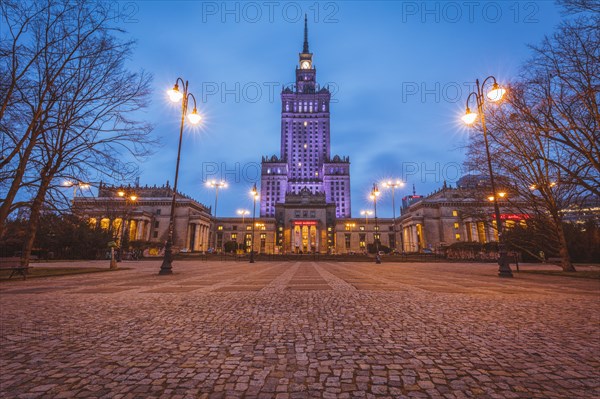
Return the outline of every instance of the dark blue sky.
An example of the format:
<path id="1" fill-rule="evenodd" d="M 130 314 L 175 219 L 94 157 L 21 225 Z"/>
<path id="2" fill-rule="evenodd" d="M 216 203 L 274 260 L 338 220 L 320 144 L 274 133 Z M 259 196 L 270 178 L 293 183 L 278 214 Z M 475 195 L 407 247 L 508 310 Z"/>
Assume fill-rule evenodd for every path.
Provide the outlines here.
<path id="1" fill-rule="evenodd" d="M 184 131 L 179 187 L 181 191 L 208 205 L 214 204 L 214 191 L 206 188 L 202 182 L 223 173 L 230 186 L 219 194 L 218 215 L 234 215 L 237 208 L 252 209 L 248 192 L 258 174 L 261 155 L 280 154 L 280 90 L 292 81 L 303 39 L 303 14 L 308 13 L 310 50 L 314 55 L 318 83 L 329 84 L 334 94 L 331 109 L 331 132 L 332 154 L 348 155 L 351 162 L 352 212 L 355 217 L 370 205 L 367 194 L 373 182 L 388 177 L 402 178 L 408 185 L 396 194 L 397 199 L 411 191 L 413 182 L 419 194 L 426 194 L 440 187 L 445 179 L 452 184 L 461 172 L 464 155 L 461 147 L 470 133 L 457 122 L 474 79 L 494 74 L 501 82 L 514 78 L 530 53 L 526 45 L 537 43 L 561 21 L 560 9 L 551 1 L 409 2 L 222 2 L 124 1 L 117 4 L 132 16 L 122 25 L 139 43 L 129 65 L 133 69 L 142 68 L 153 74 L 155 90 L 150 108 L 144 117 L 156 124 L 155 134 L 163 144 L 152 157 L 141 164 L 140 184 L 162 184 L 168 180 L 173 183 L 180 109 L 168 102 L 165 92 L 179 76 L 190 81 L 190 90 L 200 102 L 199 109 L 205 119 L 202 128 Z M 380 217 L 391 216 L 390 195 L 382 198 L 377 210 Z"/>

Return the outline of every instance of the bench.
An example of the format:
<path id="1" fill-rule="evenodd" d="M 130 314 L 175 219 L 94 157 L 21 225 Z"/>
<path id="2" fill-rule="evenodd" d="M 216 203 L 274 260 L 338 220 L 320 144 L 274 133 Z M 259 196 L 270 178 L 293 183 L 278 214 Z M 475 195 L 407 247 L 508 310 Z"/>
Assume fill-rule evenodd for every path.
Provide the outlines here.
<path id="1" fill-rule="evenodd" d="M 27 278 L 28 267 L 22 266 L 21 267 L 20 258 L 0 258 L 0 270 L 10 270 L 11 272 L 9 279 L 12 279 L 13 275 L 18 275 L 22 276 L 24 280 Z"/>

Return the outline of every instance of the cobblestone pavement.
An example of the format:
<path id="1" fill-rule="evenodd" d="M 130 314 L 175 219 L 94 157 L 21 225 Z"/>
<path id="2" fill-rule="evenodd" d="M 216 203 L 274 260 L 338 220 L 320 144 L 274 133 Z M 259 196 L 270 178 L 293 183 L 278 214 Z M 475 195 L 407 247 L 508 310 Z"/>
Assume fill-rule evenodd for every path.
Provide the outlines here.
<path id="1" fill-rule="evenodd" d="M 121 263 L 130 269 L 116 272 L 15 281 L 0 284 L 1 325 L 0 388 L 1 398 L 151 398 L 406 398 L 599 398 L 600 394 L 599 281 L 520 273 L 513 279 L 498 279 L 495 264 L 401 264 L 282 262 L 175 262 L 176 275 L 156 276 L 160 261 Z"/>

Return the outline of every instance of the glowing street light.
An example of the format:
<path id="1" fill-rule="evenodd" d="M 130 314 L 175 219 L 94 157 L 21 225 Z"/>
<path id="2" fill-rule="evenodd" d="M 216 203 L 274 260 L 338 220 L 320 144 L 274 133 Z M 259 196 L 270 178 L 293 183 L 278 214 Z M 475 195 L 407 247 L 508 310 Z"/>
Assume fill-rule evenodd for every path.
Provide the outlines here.
<path id="1" fill-rule="evenodd" d="M 118 256 L 118 261 L 120 262 L 123 255 L 123 251 L 125 250 L 125 245 L 127 245 L 128 238 L 130 234 L 130 225 L 129 214 L 130 216 L 129 206 L 135 206 L 138 199 L 138 195 L 132 190 L 128 188 L 119 188 L 116 192 L 117 196 L 124 200 L 123 214 L 121 218 L 120 235 L 119 243 L 120 249 Z M 116 269 L 117 267 L 116 262 L 111 259 L 110 269 Z"/>
<path id="2" fill-rule="evenodd" d="M 177 103 L 184 98 L 184 94 L 179 89 L 178 83 L 180 79 L 178 77 L 178 80 L 172 89 L 168 90 L 167 93 L 169 97 L 172 102 Z M 187 115 L 188 120 L 191 124 L 195 125 L 199 123 L 202 119 L 201 115 L 197 112 L 196 100 L 192 93 L 187 94 L 187 96 L 192 98 L 194 102 L 194 106 L 192 112 Z M 184 92 L 187 92 L 187 86 L 188 82 L 183 83 L 185 88 Z M 185 107 L 187 113 L 187 105 L 188 99 L 185 99 Z M 184 112 L 181 119 L 185 116 Z"/>
<path id="3" fill-rule="evenodd" d="M 214 180 L 207 181 L 206 186 L 211 188 L 215 188 L 215 200 L 214 215 L 215 223 L 214 221 L 213 242 L 213 248 L 216 252 L 217 239 L 216 238 L 217 233 L 216 229 L 217 217 L 217 212 L 218 196 L 219 188 L 227 188 L 228 184 L 224 181 L 219 181 L 212 179 Z"/>
<path id="4" fill-rule="evenodd" d="M 373 200 L 374 204 L 375 231 L 374 235 L 375 247 L 376 254 L 375 261 L 376 264 L 381 264 L 381 259 L 379 253 L 379 239 L 380 235 L 379 231 L 377 215 L 377 199 L 381 194 L 376 183 L 374 183 L 373 188 L 370 194 L 370 198 Z"/>
<path id="5" fill-rule="evenodd" d="M 497 102 L 500 101 L 506 92 L 505 88 L 500 87 L 498 83 L 494 81 L 492 88 L 487 94 L 488 99 L 493 102 Z"/>
<path id="6" fill-rule="evenodd" d="M 250 193 L 253 199 L 252 230 L 251 243 L 251 247 L 250 258 L 249 263 L 254 263 L 254 246 L 255 228 L 256 224 L 255 220 L 256 202 L 259 197 L 259 194 L 256 185 L 256 183 L 254 183 L 253 187 Z"/>
<path id="7" fill-rule="evenodd" d="M 401 180 L 398 179 L 394 180 L 388 180 L 382 183 L 383 188 L 391 188 L 392 192 L 392 197 L 393 219 L 394 243 L 394 249 L 398 249 L 396 226 L 395 200 L 395 189 L 401 187 L 405 185 Z M 401 234 L 401 245 L 403 251 L 404 249 L 403 240 Z"/>
<path id="8" fill-rule="evenodd" d="M 172 274 L 172 264 L 173 256 L 172 252 L 174 225 L 174 217 L 176 202 L 178 178 L 181 150 L 183 132 L 186 115 L 188 111 L 188 105 L 190 97 L 193 101 L 194 106 L 192 113 L 188 114 L 188 121 L 192 124 L 196 124 L 200 122 L 201 118 L 197 111 L 197 107 L 196 100 L 192 93 L 189 93 L 188 88 L 189 82 L 178 77 L 173 89 L 167 91 L 169 98 L 174 102 L 182 101 L 180 130 L 174 182 L 169 221 L 168 238 L 165 247 L 165 252 L 159 275 L 168 275 Z M 179 82 L 183 87 L 183 93 L 179 88 Z"/>
<path id="9" fill-rule="evenodd" d="M 373 214 L 373 211 L 369 210 L 362 210 L 361 209 L 360 214 L 365 216 L 365 220 L 367 226 L 368 224 L 368 217 Z"/>
<path id="10" fill-rule="evenodd" d="M 484 107 L 486 95 L 484 96 L 483 90 L 489 80 L 493 81 L 492 89 L 486 94 L 489 101 L 496 102 L 500 101 L 506 92 L 497 82 L 495 76 L 488 76 L 480 86 L 478 78 L 476 81 L 476 91 L 470 93 L 466 102 L 466 114 L 461 118 L 467 125 L 472 125 L 479 116 L 482 127 L 487 158 L 488 168 L 491 186 L 494 195 L 487 198 L 494 203 L 495 217 L 498 234 L 499 270 L 498 276 L 502 277 L 513 277 L 508 260 L 506 250 L 504 245 L 503 228 L 498 201 L 493 171 L 489 146 L 487 130 L 485 122 Z M 477 109 L 477 113 L 471 111 L 469 107 L 469 101 L 473 95 L 475 97 Z"/>
<path id="11" fill-rule="evenodd" d="M 478 115 L 476 112 L 472 112 L 468 106 L 466 109 L 466 113 L 461 118 L 465 124 L 470 125 L 472 125 L 475 121 L 477 119 Z"/>
<path id="12" fill-rule="evenodd" d="M 237 214 L 242 216 L 242 224 L 245 224 L 244 220 L 246 216 L 250 214 L 250 211 L 245 209 L 238 209 L 236 212 Z"/>
<path id="13" fill-rule="evenodd" d="M 74 206 L 77 190 L 78 189 L 86 189 L 90 188 L 90 184 L 82 182 L 78 182 L 67 180 L 61 184 L 65 187 L 73 187 L 73 198 L 72 202 Z"/>

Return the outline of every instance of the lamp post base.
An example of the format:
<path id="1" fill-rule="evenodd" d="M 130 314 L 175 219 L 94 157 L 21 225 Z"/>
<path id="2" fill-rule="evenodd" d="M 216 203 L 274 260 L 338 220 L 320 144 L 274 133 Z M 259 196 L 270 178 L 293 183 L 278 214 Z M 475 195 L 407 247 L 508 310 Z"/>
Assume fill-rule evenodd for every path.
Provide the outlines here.
<path id="1" fill-rule="evenodd" d="M 255 263 L 254 257 L 254 253 L 253 250 L 250 254 L 249 264 L 250 263 Z"/>
<path id="2" fill-rule="evenodd" d="M 498 262 L 499 265 L 498 274 L 499 277 L 509 278 L 513 278 L 513 274 L 507 259 L 506 254 L 500 254 L 500 256 Z"/>
<path id="3" fill-rule="evenodd" d="M 114 249 L 115 248 L 111 248 L 111 254 L 110 265 L 110 269 L 113 270 L 117 269 L 117 263 L 115 258 Z"/>
<path id="4" fill-rule="evenodd" d="M 159 271 L 159 275 L 169 275 L 173 274 L 172 269 L 172 244 L 168 241 L 165 248 L 165 252 L 163 260 L 161 267 Z"/>

